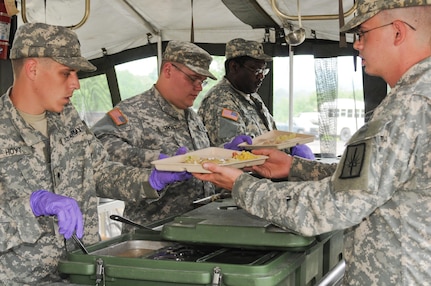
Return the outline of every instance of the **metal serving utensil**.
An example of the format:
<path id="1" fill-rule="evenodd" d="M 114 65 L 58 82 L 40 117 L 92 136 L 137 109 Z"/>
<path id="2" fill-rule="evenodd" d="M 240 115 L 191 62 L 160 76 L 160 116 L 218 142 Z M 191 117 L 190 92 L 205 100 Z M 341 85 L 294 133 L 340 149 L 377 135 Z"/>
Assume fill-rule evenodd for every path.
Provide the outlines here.
<path id="1" fill-rule="evenodd" d="M 73 234 L 72 237 L 73 239 L 83 252 L 83 253 L 88 254 L 89 254 L 88 250 L 86 248 L 83 243 L 76 235 L 77 234 Z"/>
<path id="2" fill-rule="evenodd" d="M 154 231 L 154 229 L 140 224 L 123 217 L 118 215 L 112 214 L 111 216 L 110 214 L 110 219 L 120 222 L 136 227 L 149 230 Z"/>
<path id="3" fill-rule="evenodd" d="M 305 29 L 303 28 L 302 27 L 301 15 L 300 10 L 300 0 L 297 0 L 298 18 L 299 27 L 297 30 L 291 31 L 285 36 L 285 39 L 287 43 L 291 46 L 296 46 L 301 44 L 304 42 L 306 35 Z"/>

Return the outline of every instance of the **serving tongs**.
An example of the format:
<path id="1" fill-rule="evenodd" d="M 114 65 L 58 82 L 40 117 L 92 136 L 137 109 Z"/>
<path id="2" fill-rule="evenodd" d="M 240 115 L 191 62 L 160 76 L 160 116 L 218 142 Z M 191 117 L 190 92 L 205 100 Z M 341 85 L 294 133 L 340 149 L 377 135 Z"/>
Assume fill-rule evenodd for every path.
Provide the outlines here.
<path id="1" fill-rule="evenodd" d="M 113 215 L 110 215 L 110 219 L 123 223 L 130 225 L 134 227 L 135 227 L 148 230 L 154 231 L 154 229 L 150 227 L 145 226 L 131 220 L 121 216 L 115 214 L 111 214 Z"/>
<path id="2" fill-rule="evenodd" d="M 75 242 L 80 248 L 84 254 L 89 254 L 89 253 L 82 241 L 75 235 L 77 234 L 73 234 L 72 237 Z"/>
<path id="3" fill-rule="evenodd" d="M 210 203 L 216 201 L 220 199 L 230 198 L 231 197 L 231 193 L 229 191 L 223 190 L 220 193 L 216 194 L 200 199 L 193 201 L 193 204 L 197 204 L 201 205 Z"/>

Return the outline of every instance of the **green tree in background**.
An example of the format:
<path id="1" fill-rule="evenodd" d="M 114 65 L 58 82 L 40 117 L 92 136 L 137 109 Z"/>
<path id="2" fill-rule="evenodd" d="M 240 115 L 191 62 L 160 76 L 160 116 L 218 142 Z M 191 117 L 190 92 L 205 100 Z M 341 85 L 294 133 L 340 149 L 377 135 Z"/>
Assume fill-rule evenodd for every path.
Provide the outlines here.
<path id="1" fill-rule="evenodd" d="M 139 76 L 134 74 L 127 70 L 117 71 L 117 79 L 119 83 L 119 88 L 122 101 L 123 100 L 134 96 L 142 93 L 147 90 L 151 88 L 153 84 L 157 81 L 157 68 L 155 67 L 151 72 L 144 76 Z"/>
<path id="2" fill-rule="evenodd" d="M 80 80 L 80 89 L 75 91 L 71 101 L 80 113 L 87 111 L 106 111 L 112 108 L 112 102 L 111 97 L 108 86 L 106 76 L 104 75 L 97 76 Z"/>
<path id="3" fill-rule="evenodd" d="M 223 56 L 213 56 L 213 62 L 211 63 L 210 70 L 213 75 L 217 78 L 217 80 L 213 80 L 209 78 L 207 79 L 208 83 L 199 94 L 197 98 L 195 100 L 192 108 L 196 110 L 198 109 L 205 95 L 209 90 L 211 88 L 221 79 L 224 77 L 225 73 L 224 65 L 225 57 Z"/>

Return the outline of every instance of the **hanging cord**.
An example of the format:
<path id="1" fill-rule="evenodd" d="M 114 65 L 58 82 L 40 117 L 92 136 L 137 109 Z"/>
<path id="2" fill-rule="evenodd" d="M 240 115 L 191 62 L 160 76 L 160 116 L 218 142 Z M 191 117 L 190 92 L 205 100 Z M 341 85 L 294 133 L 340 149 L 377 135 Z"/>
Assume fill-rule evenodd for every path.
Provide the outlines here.
<path id="1" fill-rule="evenodd" d="M 191 0 L 191 31 L 190 42 L 193 43 L 194 43 L 194 24 L 193 9 L 193 0 Z"/>
<path id="2" fill-rule="evenodd" d="M 302 28 L 301 11 L 300 4 L 300 0 L 297 0 L 297 6 L 298 22 L 299 28 Z M 339 0 L 341 1 L 343 0 Z"/>
<path id="3" fill-rule="evenodd" d="M 345 22 L 344 21 L 343 2 L 343 0 L 339 0 L 339 26 L 340 28 L 344 26 Z M 339 47 L 347 47 L 346 35 L 343 31 L 343 33 L 340 33 Z"/>
<path id="4" fill-rule="evenodd" d="M 45 23 L 47 23 L 47 5 L 46 0 L 44 0 L 44 4 L 45 16 Z"/>
<path id="5" fill-rule="evenodd" d="M 353 57 L 354 65 L 354 70 L 356 73 L 357 69 L 357 53 L 355 53 Z M 356 39 L 356 33 L 354 33 L 353 36 L 353 43 L 355 43 Z M 354 1 L 354 5 L 356 6 L 356 1 Z"/>

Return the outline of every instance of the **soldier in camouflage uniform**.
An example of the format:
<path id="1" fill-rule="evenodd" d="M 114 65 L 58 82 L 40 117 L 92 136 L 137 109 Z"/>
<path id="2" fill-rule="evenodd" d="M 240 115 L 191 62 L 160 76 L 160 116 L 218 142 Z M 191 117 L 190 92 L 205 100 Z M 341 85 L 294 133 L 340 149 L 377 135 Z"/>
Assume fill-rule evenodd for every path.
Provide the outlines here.
<path id="1" fill-rule="evenodd" d="M 246 135 L 252 138 L 259 136 L 269 131 L 276 130 L 276 125 L 274 120 L 268 109 L 257 92 L 269 70 L 266 66 L 268 61 L 272 61 L 272 58 L 264 53 L 262 44 L 254 41 L 248 41 L 241 38 L 237 38 L 230 41 L 226 44 L 225 57 L 225 77 L 209 90 L 202 101 L 197 114 L 202 118 L 209 135 L 211 146 L 218 146 L 224 142 L 227 142 L 239 135 Z M 304 158 L 314 159 L 314 155 L 309 147 L 305 145 L 298 145 L 285 151 Z"/>
<path id="2" fill-rule="evenodd" d="M 73 91 L 79 88 L 77 70 L 92 71 L 97 69 L 81 56 L 79 42 L 75 33 L 66 28 L 39 23 L 23 24 L 17 31 L 10 54 L 14 75 L 14 85 L 0 99 L 0 175 L 0 195 L 2 199 L 0 210 L 0 280 L 3 285 L 38 285 L 44 283 L 50 285 L 55 281 L 61 281 L 57 271 L 58 260 L 65 257 L 67 243 L 69 251 L 74 249 L 73 240 L 63 241 L 76 231 L 77 237 L 82 237 L 85 244 L 91 244 L 99 241 L 97 203 L 96 191 L 99 196 L 132 201 L 136 201 L 142 198 L 158 198 L 157 192 L 147 184 L 149 172 L 108 161 L 109 156 L 101 144 L 82 121 L 70 101 Z"/>
<path id="3" fill-rule="evenodd" d="M 266 66 L 268 61 L 272 61 L 272 58 L 264 53 L 262 44 L 254 41 L 248 41 L 238 38 L 230 41 L 226 44 L 225 57 L 226 58 L 225 65 L 226 75 L 213 87 L 206 94 L 199 108 L 198 113 L 207 128 L 212 146 L 217 146 L 230 140 L 238 134 L 245 134 L 253 138 L 269 131 L 276 129 L 275 123 L 272 116 L 257 92 L 269 70 Z"/>
<path id="4" fill-rule="evenodd" d="M 101 140 L 113 159 L 127 165 L 146 168 L 151 168 L 151 161 L 158 160 L 161 154 L 175 155 L 179 147 L 186 147 L 190 152 L 210 146 L 207 131 L 201 121 L 191 107 L 206 81 L 207 77 L 216 79 L 209 69 L 212 58 L 206 51 L 192 43 L 179 41 L 170 41 L 163 54 L 161 70 L 158 80 L 152 88 L 141 94 L 120 102 L 114 109 L 109 112 L 92 127 L 93 132 Z M 193 178 L 192 179 L 172 184 L 160 190 L 161 198 L 156 201 L 143 200 L 137 203 L 126 203 L 124 215 L 140 223 L 145 224 L 183 213 L 193 208 L 193 200 L 214 194 L 214 185 Z M 130 227 L 124 225 L 124 230 L 128 231 Z"/>
<path id="5" fill-rule="evenodd" d="M 316 171 L 315 163 L 290 156 L 275 150 L 260 150 L 255 152 L 271 156 L 264 164 L 253 170 L 269 178 L 293 177 L 307 179 L 321 179 L 316 181 L 274 183 L 265 179 L 260 180 L 236 170 L 209 164 L 204 166 L 217 174 L 195 174 L 199 178 L 211 181 L 225 188 L 232 188 L 232 194 L 237 204 L 251 213 L 281 226 L 295 230 L 305 235 L 310 236 L 335 230 L 345 229 L 344 257 L 346 262 L 345 285 L 431 285 L 431 132 L 431 2 L 423 0 L 404 1 L 400 0 L 358 0 L 357 15 L 340 30 L 347 32 L 355 32 L 357 36 L 354 47 L 362 58 L 365 70 L 368 74 L 382 77 L 392 89 L 375 111 L 371 119 L 351 138 L 333 176 L 322 179 Z"/>

